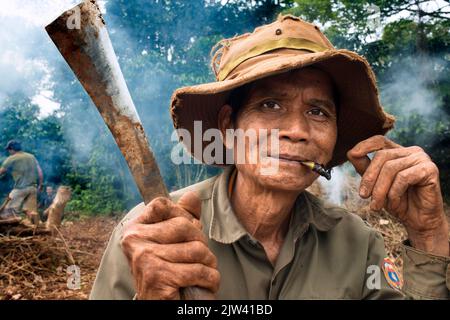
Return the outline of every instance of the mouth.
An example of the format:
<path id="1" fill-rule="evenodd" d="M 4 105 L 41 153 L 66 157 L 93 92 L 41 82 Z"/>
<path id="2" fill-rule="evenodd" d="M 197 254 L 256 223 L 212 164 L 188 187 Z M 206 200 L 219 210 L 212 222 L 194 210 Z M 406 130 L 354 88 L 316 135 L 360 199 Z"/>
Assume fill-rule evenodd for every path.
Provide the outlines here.
<path id="1" fill-rule="evenodd" d="M 306 158 L 289 154 L 280 154 L 277 156 L 268 155 L 268 157 L 273 159 L 277 161 L 280 167 L 281 166 L 287 168 L 289 168 L 296 171 L 302 170 L 304 169 L 301 169 L 306 167 L 302 164 L 305 162 L 310 160 L 306 160 Z"/>
<path id="2" fill-rule="evenodd" d="M 307 159 L 300 156 L 288 154 L 279 154 L 278 157 L 273 156 L 269 155 L 269 157 L 285 162 L 288 162 L 301 164 L 301 162 L 309 161 L 311 161 Z"/>
<path id="3" fill-rule="evenodd" d="M 280 163 L 284 163 L 290 165 L 298 166 L 302 166 L 306 167 L 324 177 L 328 180 L 332 179 L 331 178 L 331 169 L 325 169 L 323 165 L 321 165 L 315 161 L 307 160 L 299 156 L 296 156 L 288 154 L 280 154 L 278 155 L 280 156 L 276 157 L 268 156 L 274 159 L 277 159 Z"/>

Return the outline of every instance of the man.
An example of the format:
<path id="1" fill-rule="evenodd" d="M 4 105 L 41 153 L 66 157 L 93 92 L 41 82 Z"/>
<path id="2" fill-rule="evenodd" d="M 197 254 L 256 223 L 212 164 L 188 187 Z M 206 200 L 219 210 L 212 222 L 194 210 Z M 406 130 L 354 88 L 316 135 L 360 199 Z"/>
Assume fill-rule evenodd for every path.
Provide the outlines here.
<path id="1" fill-rule="evenodd" d="M 39 218 L 37 208 L 37 181 L 39 177 L 38 188 L 40 190 L 43 182 L 43 175 L 42 170 L 37 160 L 32 154 L 24 152 L 19 141 L 11 140 L 7 144 L 5 149 L 10 155 L 3 163 L 0 169 L 0 177 L 4 176 L 7 172 L 12 175 L 14 182 L 14 186 L 9 195 L 9 201 L 5 208 L 5 211 L 8 216 L 13 216 L 22 210 L 31 221 L 35 224 L 39 223 Z"/>
<path id="2" fill-rule="evenodd" d="M 393 127 L 394 118 L 384 112 L 379 102 L 374 75 L 365 59 L 350 51 L 335 49 L 317 27 L 291 15 L 279 17 L 276 22 L 258 28 L 252 33 L 221 41 L 212 63 L 218 82 L 178 89 L 172 97 L 171 112 L 175 127 L 193 133 L 196 121 L 202 121 L 202 130 L 219 129 L 224 138 L 230 129 L 269 132 L 269 137 L 240 148 L 237 139 L 223 139 L 223 150 L 217 151 L 214 162 L 205 158 L 206 142 L 198 153 L 192 138 L 182 140 L 198 159 L 210 164 L 227 165 L 222 174 L 171 194 L 171 199 L 157 198 L 147 205 L 140 204 L 130 212 L 114 231 L 101 263 L 91 295 L 91 299 L 179 299 L 181 288 L 198 286 L 216 294 L 218 299 L 390 299 L 398 298 L 449 299 L 450 280 L 449 233 L 438 177 L 438 168 L 420 147 L 403 147 L 382 136 Z M 371 198 L 372 210 L 385 209 L 403 223 L 408 233 L 408 240 L 403 243 L 404 284 L 392 261 L 387 258 L 382 237 L 355 215 L 329 205 L 305 191 L 319 175 L 305 164 L 312 162 L 331 168 L 349 160 L 361 176 L 360 197 Z M 250 160 L 263 151 L 267 154 L 255 162 Z M 234 164 L 229 165 L 227 158 L 230 150 Z M 367 155 L 376 152 L 372 161 Z M 267 148 L 263 142 L 271 141 Z"/>

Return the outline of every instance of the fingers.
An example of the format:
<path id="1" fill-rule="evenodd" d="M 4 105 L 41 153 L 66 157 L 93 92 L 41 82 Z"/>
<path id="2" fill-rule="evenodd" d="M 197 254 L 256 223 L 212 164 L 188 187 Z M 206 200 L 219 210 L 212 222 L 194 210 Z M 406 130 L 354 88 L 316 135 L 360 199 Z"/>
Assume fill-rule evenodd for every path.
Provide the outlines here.
<path id="1" fill-rule="evenodd" d="M 377 135 L 360 142 L 352 148 L 351 153 L 354 157 L 361 157 L 375 151 L 383 149 L 388 149 L 399 148 L 403 147 L 401 145 L 397 144 L 384 136 Z"/>
<path id="2" fill-rule="evenodd" d="M 182 195 L 176 204 L 191 213 L 195 218 L 200 219 L 201 211 L 201 201 L 200 199 L 195 192 L 189 191 Z"/>
<path id="3" fill-rule="evenodd" d="M 372 200 L 370 206 L 372 210 L 380 210 L 385 206 L 390 189 L 398 173 L 422 163 L 429 161 L 429 157 L 425 153 L 422 152 L 418 153 L 414 153 L 406 157 L 402 157 L 386 161 L 379 166 L 373 166 L 374 163 L 370 165 L 363 177 L 361 184 L 360 193 L 362 193 L 366 190 L 370 190 L 370 192 L 365 194 L 367 197 L 372 196 Z M 394 152 L 391 154 L 382 157 L 385 159 L 391 159 L 395 157 L 396 153 Z"/>
<path id="4" fill-rule="evenodd" d="M 424 186 L 429 185 L 433 187 L 437 185 L 435 180 L 439 175 L 437 166 L 433 162 L 427 161 L 406 169 L 398 173 L 397 174 L 388 193 L 389 206 L 394 210 L 398 210 L 402 202 L 402 197 L 407 191 L 409 187 L 415 185 Z"/>
<path id="5" fill-rule="evenodd" d="M 213 293 L 215 293 L 218 291 L 220 283 L 220 275 L 218 270 L 206 266 L 202 264 L 180 264 L 172 265 L 171 271 L 179 275 L 178 277 L 172 278 L 175 285 L 182 288 L 187 287 L 192 287 L 197 286 L 205 288 L 209 290 Z"/>
<path id="6" fill-rule="evenodd" d="M 172 245 L 150 244 L 148 248 L 151 251 L 157 256 L 162 259 L 168 262 L 175 263 L 199 263 L 212 268 L 217 268 L 217 262 L 216 258 L 208 248 L 204 242 L 198 241 L 192 241 L 188 242 L 180 243 L 176 245 Z"/>
<path id="7" fill-rule="evenodd" d="M 366 170 L 369 166 L 371 161 L 367 155 L 372 152 L 384 149 L 401 148 L 401 146 L 397 144 L 385 137 L 380 135 L 378 135 L 367 139 L 359 143 L 346 153 L 349 160 L 353 165 L 358 173 L 362 176 Z"/>
<path id="8" fill-rule="evenodd" d="M 172 212 L 173 204 L 171 200 L 163 197 L 158 197 L 153 200 L 148 204 L 145 207 L 143 211 L 139 216 L 132 220 L 130 220 L 130 224 L 131 222 L 135 223 L 148 224 L 156 223 L 170 218 L 175 217 L 174 213 Z M 186 217 L 188 220 L 189 218 L 187 215 Z"/>
<path id="9" fill-rule="evenodd" d="M 214 294 L 218 291 L 220 284 L 220 274 L 216 269 L 197 263 L 172 263 L 154 258 L 146 259 L 148 268 L 136 270 L 135 277 L 144 280 L 135 282 L 135 286 L 137 290 L 138 299 L 174 300 L 180 298 L 179 289 L 189 287 L 200 287 L 208 289 Z"/>
<path id="10" fill-rule="evenodd" d="M 366 198 L 372 195 L 372 191 L 380 176 L 383 176 L 385 180 L 391 178 L 391 183 L 396 173 L 414 164 L 416 164 L 423 160 L 424 161 L 429 160 L 429 158 L 420 147 L 413 147 L 382 150 L 381 150 L 376 153 L 370 164 L 366 169 L 361 179 L 361 184 L 359 192 L 361 197 Z M 401 159 L 409 156 L 413 156 L 405 160 L 405 162 L 399 161 L 392 161 L 396 159 Z M 384 177 L 386 174 L 390 177 Z"/>
<path id="11" fill-rule="evenodd" d="M 153 224 L 141 224 L 127 225 L 122 236 L 121 245 L 124 253 L 129 263 L 139 298 L 144 299 L 179 299 L 179 288 L 193 286 L 201 286 L 215 293 L 218 289 L 220 278 L 217 268 L 217 259 L 207 245 L 207 241 L 201 230 L 196 227 L 185 217 L 176 217 Z"/>
<path id="12" fill-rule="evenodd" d="M 433 163 L 428 155 L 419 147 L 415 146 L 406 148 L 401 146 L 382 136 L 375 136 L 359 143 L 346 154 L 358 173 L 362 176 L 359 193 L 362 198 L 372 198 L 370 206 L 372 210 L 378 211 L 385 207 L 399 209 L 405 207 L 404 195 L 409 187 L 421 183 L 427 178 L 424 174 L 425 170 L 429 175 L 431 169 L 423 169 L 436 167 Z M 367 156 L 366 154 L 377 151 L 372 161 Z M 405 172 L 414 176 L 404 180 Z M 393 191 L 394 184 L 397 189 Z M 400 190 L 403 193 L 399 195 Z"/>
<path id="13" fill-rule="evenodd" d="M 214 293 L 218 290 L 220 283 L 220 274 L 216 268 L 217 262 L 215 257 L 203 243 L 194 241 L 189 243 L 172 245 L 161 245 L 155 244 L 146 246 L 134 254 L 131 258 L 130 268 L 134 278 L 138 295 L 140 299 L 179 299 L 179 289 L 186 287 L 197 286 L 205 288 Z"/>
<path id="14" fill-rule="evenodd" d="M 161 244 L 167 244 L 194 241 L 201 241 L 206 243 L 206 239 L 200 228 L 184 217 L 175 217 L 158 223 L 150 224 L 136 224 L 127 228 L 124 232 L 123 238 L 130 237 L 144 241 Z"/>
<path id="15" fill-rule="evenodd" d="M 130 266 L 137 290 L 138 298 L 143 299 L 180 299 L 179 288 L 197 286 L 205 288 L 213 292 L 218 291 L 220 276 L 217 270 L 217 259 L 207 246 L 207 240 L 202 231 L 199 219 L 201 214 L 201 201 L 195 193 L 189 191 L 180 198 L 178 204 L 174 204 L 171 200 L 162 197 L 154 199 L 144 209 L 142 214 L 126 223 L 121 240 L 121 246 Z"/>
<path id="16" fill-rule="evenodd" d="M 194 192 L 186 192 L 179 200 L 178 206 L 176 205 L 169 199 L 161 197 L 156 198 L 150 202 L 139 216 L 132 221 L 133 223 L 150 224 L 176 217 L 181 216 L 186 218 L 190 221 L 194 223 L 195 219 L 193 218 L 199 218 L 201 213 L 201 202 Z"/>

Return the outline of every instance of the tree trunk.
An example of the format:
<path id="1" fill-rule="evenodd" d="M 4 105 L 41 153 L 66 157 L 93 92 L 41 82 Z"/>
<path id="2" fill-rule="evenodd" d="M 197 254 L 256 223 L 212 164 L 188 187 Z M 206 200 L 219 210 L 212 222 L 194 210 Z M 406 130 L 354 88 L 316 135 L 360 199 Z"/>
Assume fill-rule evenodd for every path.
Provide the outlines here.
<path id="1" fill-rule="evenodd" d="M 71 191 L 69 187 L 65 186 L 60 186 L 57 191 L 57 193 L 52 203 L 49 208 L 45 210 L 45 213 L 48 217 L 46 224 L 46 229 L 50 230 L 54 227 L 58 227 L 60 226 L 64 209 L 67 203 L 71 197 Z"/>

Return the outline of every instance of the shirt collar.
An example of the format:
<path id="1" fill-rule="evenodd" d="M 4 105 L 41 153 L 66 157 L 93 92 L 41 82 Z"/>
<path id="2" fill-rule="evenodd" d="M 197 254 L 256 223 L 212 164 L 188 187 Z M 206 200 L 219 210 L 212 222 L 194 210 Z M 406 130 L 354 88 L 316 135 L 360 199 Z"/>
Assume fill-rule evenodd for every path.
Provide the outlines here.
<path id="1" fill-rule="evenodd" d="M 223 173 L 218 178 L 214 184 L 212 194 L 212 213 L 209 230 L 209 237 L 214 240 L 226 244 L 233 243 L 248 233 L 238 220 L 233 211 L 230 200 L 228 196 L 228 185 L 232 174 L 235 168 L 233 165 L 225 168 Z"/>
<path id="2" fill-rule="evenodd" d="M 233 211 L 229 196 L 229 185 L 235 166 L 228 166 L 218 178 L 214 184 L 212 194 L 212 213 L 209 228 L 209 237 L 212 239 L 221 243 L 228 244 L 232 243 L 247 235 L 252 238 L 247 232 L 244 227 L 239 221 Z M 312 225 L 320 231 L 327 231 L 333 228 L 339 222 L 343 215 L 342 210 L 329 210 L 323 205 L 322 201 L 308 192 L 302 192 L 297 199 L 294 208 L 294 213 L 291 217 L 289 227 L 292 231 L 295 239 L 299 237 L 303 234 L 305 225 Z"/>

